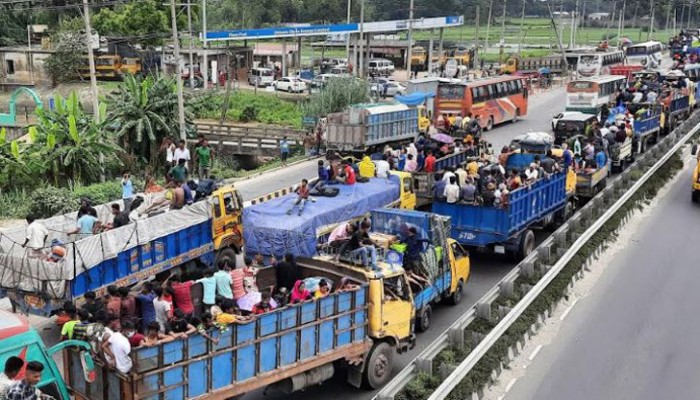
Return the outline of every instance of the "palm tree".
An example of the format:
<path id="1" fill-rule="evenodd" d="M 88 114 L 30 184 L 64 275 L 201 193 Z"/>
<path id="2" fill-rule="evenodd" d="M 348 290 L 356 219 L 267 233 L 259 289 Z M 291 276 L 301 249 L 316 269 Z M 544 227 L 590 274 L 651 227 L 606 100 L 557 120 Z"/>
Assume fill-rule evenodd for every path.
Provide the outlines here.
<path id="1" fill-rule="evenodd" d="M 177 113 L 177 99 L 175 82 L 171 77 L 155 76 L 142 77 L 127 75 L 116 91 L 110 94 L 106 100 L 109 111 L 106 116 L 107 126 L 119 140 L 125 151 L 146 161 L 156 161 L 159 146 L 163 139 L 169 136 L 176 136 L 179 131 L 179 125 Z M 191 118 L 188 114 L 189 131 L 192 129 Z"/>

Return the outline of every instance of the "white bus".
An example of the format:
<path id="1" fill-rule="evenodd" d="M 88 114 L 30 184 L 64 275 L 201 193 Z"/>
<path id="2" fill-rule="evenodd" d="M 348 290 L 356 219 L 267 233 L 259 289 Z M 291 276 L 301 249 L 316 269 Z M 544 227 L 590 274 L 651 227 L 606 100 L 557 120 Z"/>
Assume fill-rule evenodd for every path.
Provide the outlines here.
<path id="1" fill-rule="evenodd" d="M 615 99 L 615 93 L 626 85 L 626 77 L 615 75 L 605 75 L 589 78 L 583 78 L 570 82 L 567 86 L 566 111 L 577 111 L 585 113 L 597 115 L 601 108 Z"/>
<path id="2" fill-rule="evenodd" d="M 577 77 L 587 78 L 600 75 L 605 75 L 610 73 L 610 67 L 623 64 L 625 59 L 624 52 L 620 50 L 616 51 L 604 52 L 595 52 L 580 54 L 577 65 Z"/>
<path id="3" fill-rule="evenodd" d="M 661 43 L 657 41 L 650 41 L 630 46 L 626 48 L 626 59 L 628 64 L 635 65 L 640 65 L 650 69 L 657 68 L 661 65 L 662 53 L 663 48 Z"/>

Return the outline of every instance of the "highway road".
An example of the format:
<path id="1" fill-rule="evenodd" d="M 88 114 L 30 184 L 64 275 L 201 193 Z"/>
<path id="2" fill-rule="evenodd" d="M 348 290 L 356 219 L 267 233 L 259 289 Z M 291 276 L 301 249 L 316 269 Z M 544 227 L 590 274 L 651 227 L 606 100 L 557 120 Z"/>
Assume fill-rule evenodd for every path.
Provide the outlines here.
<path id="1" fill-rule="evenodd" d="M 395 356 L 394 375 L 403 368 L 441 333 L 453 324 L 455 320 L 465 312 L 492 287 L 496 284 L 515 266 L 514 262 L 506 258 L 487 254 L 473 254 L 471 258 L 472 271 L 462 302 L 459 306 L 440 305 L 434 309 L 431 328 L 427 332 L 418 334 L 416 348 L 405 354 Z M 527 117 L 515 123 L 506 123 L 485 134 L 485 138 L 492 143 L 496 152 L 500 152 L 501 147 L 509 143 L 515 136 L 531 131 L 551 131 L 551 117 L 564 109 L 565 88 L 558 88 L 531 97 Z M 349 386 L 340 376 L 317 387 L 290 395 L 284 395 L 270 391 L 264 396 L 262 390 L 245 395 L 242 400 L 327 400 L 331 387 L 333 400 L 347 400 L 370 399 L 376 392 L 364 391 Z M 246 199 L 246 194 L 261 190 L 260 187 L 271 187 L 280 181 L 286 182 L 286 186 L 305 177 L 304 173 L 314 175 L 316 171 L 314 162 L 307 171 L 306 167 L 290 167 L 290 171 L 280 171 L 279 175 L 286 172 L 284 180 L 279 176 L 261 177 L 251 184 L 238 184 Z M 537 234 L 538 240 L 544 240 L 546 234 Z"/>
<path id="2" fill-rule="evenodd" d="M 697 341 L 700 336 L 700 321 L 697 310 L 700 299 L 697 283 L 700 279 L 700 271 L 697 267 L 697 243 L 700 236 L 700 226 L 696 222 L 700 208 L 690 202 L 691 169 L 689 165 L 677 180 L 634 229 L 630 240 L 621 251 L 611 257 L 611 261 L 592 289 L 577 302 L 550 343 L 545 345 L 506 395 L 504 400 L 556 399 L 579 400 L 596 399 L 643 400 L 700 398 L 700 380 L 696 377 L 700 351 Z"/>

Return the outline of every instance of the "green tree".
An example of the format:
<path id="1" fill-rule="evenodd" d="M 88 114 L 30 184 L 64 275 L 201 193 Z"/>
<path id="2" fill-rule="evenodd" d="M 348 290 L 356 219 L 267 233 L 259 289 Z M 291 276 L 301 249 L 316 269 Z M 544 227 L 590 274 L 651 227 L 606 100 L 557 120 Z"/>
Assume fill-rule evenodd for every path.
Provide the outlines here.
<path id="1" fill-rule="evenodd" d="M 117 7 L 113 10 L 108 8 L 102 8 L 99 13 L 95 14 L 92 19 L 93 26 L 101 35 L 133 37 L 133 41 L 145 47 L 161 45 L 169 30 L 169 14 L 166 8 L 154 0 L 140 0 Z M 195 10 L 192 15 L 197 15 Z"/>
<path id="2" fill-rule="evenodd" d="M 354 77 L 331 78 L 325 87 L 318 93 L 311 96 L 310 100 L 302 105 L 302 109 L 303 115 L 308 116 L 323 117 L 331 113 L 342 111 L 352 104 L 363 103 L 369 101 L 369 86 L 366 80 L 359 79 Z"/>
<path id="3" fill-rule="evenodd" d="M 52 43 L 56 43 L 53 53 L 48 57 L 44 63 L 44 67 L 51 77 L 55 84 L 72 80 L 79 76 L 79 70 L 81 66 L 85 64 L 85 55 L 86 47 L 83 34 L 73 31 L 55 33 L 52 38 Z"/>
<path id="4" fill-rule="evenodd" d="M 174 77 L 155 76 L 139 77 L 127 75 L 116 91 L 112 92 L 106 99 L 109 110 L 106 116 L 108 127 L 119 141 L 122 147 L 129 153 L 138 157 L 142 160 L 155 163 L 160 144 L 166 136 L 179 136 L 179 124 L 177 110 L 177 99 Z M 193 126 L 191 122 L 191 114 L 187 111 L 188 132 L 193 132 Z"/>

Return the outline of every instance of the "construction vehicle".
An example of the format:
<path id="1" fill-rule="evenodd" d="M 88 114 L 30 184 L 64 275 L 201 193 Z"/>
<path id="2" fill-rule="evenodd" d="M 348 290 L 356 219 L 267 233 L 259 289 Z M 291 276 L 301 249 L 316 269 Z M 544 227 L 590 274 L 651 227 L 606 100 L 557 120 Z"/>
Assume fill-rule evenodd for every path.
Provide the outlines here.
<path id="1" fill-rule="evenodd" d="M 119 55 L 103 55 L 95 57 L 95 71 L 98 79 L 121 79 L 121 75 L 128 74 L 136 75 L 142 73 L 142 63 L 140 58 L 134 57 L 122 57 Z M 85 58 L 85 64 L 79 68 L 79 73 L 82 78 L 89 79 L 90 77 L 90 71 L 87 58 Z"/>
<path id="2" fill-rule="evenodd" d="M 427 61 L 427 52 L 425 48 L 420 46 L 416 46 L 412 48 L 411 57 L 411 70 L 416 71 L 423 71 L 426 69 Z"/>

